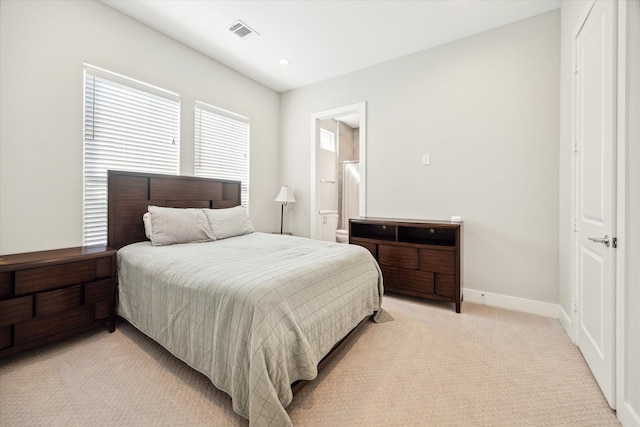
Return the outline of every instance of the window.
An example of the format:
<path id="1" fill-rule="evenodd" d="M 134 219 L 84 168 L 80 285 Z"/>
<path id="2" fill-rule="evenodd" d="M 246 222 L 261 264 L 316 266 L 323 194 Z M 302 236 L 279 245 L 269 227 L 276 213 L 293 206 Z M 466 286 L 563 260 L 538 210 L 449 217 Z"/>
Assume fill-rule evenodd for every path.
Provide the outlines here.
<path id="1" fill-rule="evenodd" d="M 102 69 L 85 64 L 84 93 L 84 159 L 83 244 L 107 244 L 107 169 L 154 173 L 179 174 L 179 134 L 180 100 L 178 95 Z"/>
<path id="2" fill-rule="evenodd" d="M 333 152 L 335 152 L 335 134 L 327 130 L 320 128 L 320 148 Z"/>
<path id="3" fill-rule="evenodd" d="M 241 204 L 248 209 L 249 181 L 249 164 L 248 160 L 250 125 L 248 118 L 196 101 L 195 112 L 195 176 L 241 181 L 242 185 Z"/>

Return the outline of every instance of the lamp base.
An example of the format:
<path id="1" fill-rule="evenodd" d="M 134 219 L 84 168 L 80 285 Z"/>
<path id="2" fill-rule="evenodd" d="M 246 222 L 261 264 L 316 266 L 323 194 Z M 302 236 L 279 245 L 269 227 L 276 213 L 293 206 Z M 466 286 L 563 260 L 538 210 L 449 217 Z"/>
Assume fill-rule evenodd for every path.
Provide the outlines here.
<path id="1" fill-rule="evenodd" d="M 280 234 L 283 234 L 283 211 L 285 204 L 286 203 L 282 203 L 281 206 L 281 227 Z"/>

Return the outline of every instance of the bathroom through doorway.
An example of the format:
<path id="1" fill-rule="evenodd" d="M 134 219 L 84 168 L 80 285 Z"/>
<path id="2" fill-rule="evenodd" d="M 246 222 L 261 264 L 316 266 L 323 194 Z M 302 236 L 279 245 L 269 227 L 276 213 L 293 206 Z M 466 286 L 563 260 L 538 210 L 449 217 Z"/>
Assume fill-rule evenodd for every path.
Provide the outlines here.
<path id="1" fill-rule="evenodd" d="M 361 103 L 311 114 L 311 121 L 311 199 L 310 237 L 319 240 L 348 242 L 348 218 L 364 217 L 366 204 L 366 102 Z"/>

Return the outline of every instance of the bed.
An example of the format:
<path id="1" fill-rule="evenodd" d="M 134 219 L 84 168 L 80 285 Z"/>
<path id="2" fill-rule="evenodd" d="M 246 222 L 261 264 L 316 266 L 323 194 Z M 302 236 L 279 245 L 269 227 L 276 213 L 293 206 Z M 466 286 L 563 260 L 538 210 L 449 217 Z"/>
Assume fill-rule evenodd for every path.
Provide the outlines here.
<path id="1" fill-rule="evenodd" d="M 215 386 L 231 396 L 234 410 L 249 420 L 250 425 L 292 425 L 286 410 L 296 391 L 307 381 L 315 378 L 319 369 L 369 317 L 376 321 L 385 317 L 381 307 L 383 291 L 382 276 L 378 265 L 367 250 L 358 246 L 332 243 L 279 234 L 248 232 L 210 241 L 155 246 L 146 238 L 142 218 L 149 206 L 200 209 L 217 217 L 224 212 L 233 212 L 240 199 L 240 182 L 188 177 L 109 171 L 109 245 L 118 248 L 118 314 L 180 359 L 209 378 Z"/>

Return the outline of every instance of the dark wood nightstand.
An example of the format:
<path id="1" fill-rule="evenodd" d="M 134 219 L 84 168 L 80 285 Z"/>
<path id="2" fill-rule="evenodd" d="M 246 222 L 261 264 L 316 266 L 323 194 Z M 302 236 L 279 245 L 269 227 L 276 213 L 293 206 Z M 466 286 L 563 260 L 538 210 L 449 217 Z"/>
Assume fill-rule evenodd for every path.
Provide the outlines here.
<path id="1" fill-rule="evenodd" d="M 99 245 L 0 256 L 0 356 L 11 354 L 61 339 L 97 326 L 108 326 L 111 333 L 115 328 L 116 250 L 103 245 Z"/>

